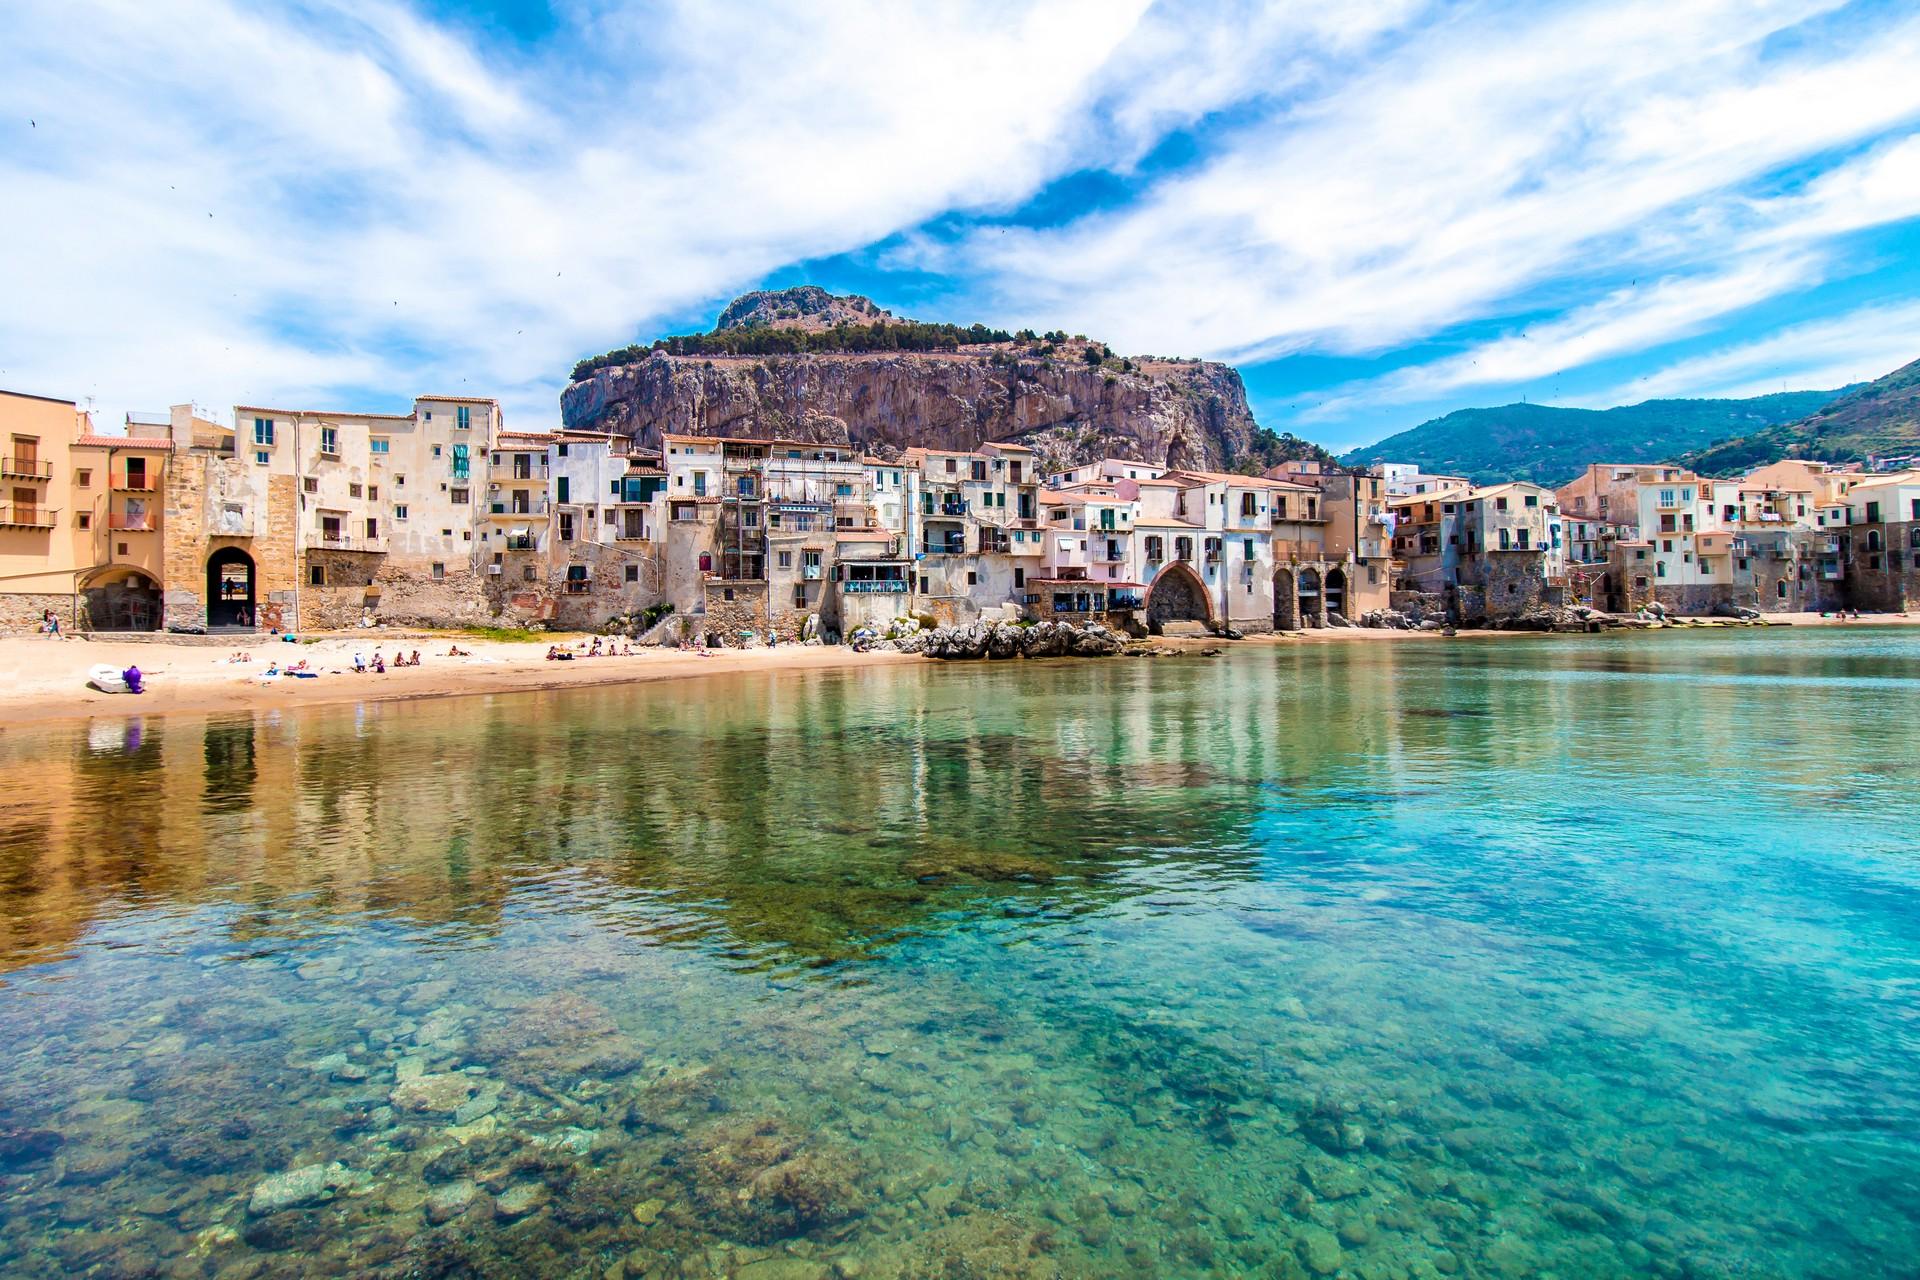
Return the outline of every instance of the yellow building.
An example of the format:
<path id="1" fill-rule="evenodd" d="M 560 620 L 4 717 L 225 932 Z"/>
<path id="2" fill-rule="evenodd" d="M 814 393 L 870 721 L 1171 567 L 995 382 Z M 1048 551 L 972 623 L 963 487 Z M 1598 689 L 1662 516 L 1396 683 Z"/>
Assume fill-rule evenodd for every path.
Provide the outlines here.
<path id="1" fill-rule="evenodd" d="M 74 402 L 0 391 L 0 627 L 0 631 L 16 632 L 36 630 L 51 611 L 65 630 L 153 630 L 160 625 L 162 550 L 161 494 L 172 449 L 171 428 L 130 418 L 128 436 L 95 435 L 90 419 Z"/>

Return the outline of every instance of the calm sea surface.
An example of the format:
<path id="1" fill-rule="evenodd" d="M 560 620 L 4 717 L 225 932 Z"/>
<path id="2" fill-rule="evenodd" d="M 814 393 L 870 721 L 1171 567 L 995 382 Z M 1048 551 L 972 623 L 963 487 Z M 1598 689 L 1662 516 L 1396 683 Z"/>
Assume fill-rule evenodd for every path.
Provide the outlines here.
<path id="1" fill-rule="evenodd" d="M 0 733 L 0 1274 L 28 1276 L 536 1275 L 638 1277 L 1310 1276 L 1916 1276 L 1920 1256 L 1920 631 L 1848 629 L 1237 648 L 1225 657 L 881 669 Z"/>

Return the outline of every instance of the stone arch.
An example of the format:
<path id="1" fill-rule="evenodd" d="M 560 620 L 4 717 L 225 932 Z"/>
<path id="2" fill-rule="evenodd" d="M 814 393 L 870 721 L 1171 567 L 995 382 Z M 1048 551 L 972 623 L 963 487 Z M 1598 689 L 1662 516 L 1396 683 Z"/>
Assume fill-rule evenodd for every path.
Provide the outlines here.
<path id="1" fill-rule="evenodd" d="M 1328 570 L 1325 576 L 1323 595 L 1323 610 L 1325 614 L 1339 613 L 1343 618 L 1347 616 L 1347 579 L 1345 571 L 1341 568 L 1336 567 Z"/>
<path id="2" fill-rule="evenodd" d="M 161 627 L 163 615 L 163 600 L 160 584 L 150 573 L 132 565 L 118 564 L 97 567 L 82 576 L 78 585 L 85 609 L 86 629 L 93 631 L 154 631 Z"/>
<path id="3" fill-rule="evenodd" d="M 257 577 L 255 562 L 250 554 L 236 545 L 216 549 L 207 559 L 207 624 L 209 628 L 255 628 L 258 622 Z"/>
<path id="4" fill-rule="evenodd" d="M 1284 567 L 1276 570 L 1274 577 L 1274 625 L 1276 630 L 1289 631 L 1298 629 L 1299 623 L 1298 601 L 1295 589 L 1295 580 L 1292 571 Z"/>
<path id="5" fill-rule="evenodd" d="M 1308 627 L 1321 627 L 1325 625 L 1324 602 L 1322 592 L 1322 581 L 1318 571 L 1310 567 L 1299 570 L 1297 591 L 1301 624 Z"/>
<path id="6" fill-rule="evenodd" d="M 1177 560 L 1159 571 L 1154 577 L 1147 594 L 1145 605 L 1147 625 L 1157 635 L 1165 623 L 1177 621 L 1196 621 L 1211 627 L 1215 625 L 1213 610 L 1205 583 L 1190 565 Z"/>

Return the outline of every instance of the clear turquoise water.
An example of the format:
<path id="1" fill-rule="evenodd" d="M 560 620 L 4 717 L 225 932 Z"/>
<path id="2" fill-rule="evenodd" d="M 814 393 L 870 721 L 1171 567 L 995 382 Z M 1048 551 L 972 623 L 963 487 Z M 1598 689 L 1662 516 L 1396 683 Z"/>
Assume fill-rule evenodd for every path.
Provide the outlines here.
<path id="1" fill-rule="evenodd" d="M 1843 629 L 1241 648 L 1220 659 L 921 666 L 4 734 L 0 864 L 0 1267 L 6 1275 L 1095 1276 L 1915 1276 L 1920 1270 L 1920 632 Z"/>

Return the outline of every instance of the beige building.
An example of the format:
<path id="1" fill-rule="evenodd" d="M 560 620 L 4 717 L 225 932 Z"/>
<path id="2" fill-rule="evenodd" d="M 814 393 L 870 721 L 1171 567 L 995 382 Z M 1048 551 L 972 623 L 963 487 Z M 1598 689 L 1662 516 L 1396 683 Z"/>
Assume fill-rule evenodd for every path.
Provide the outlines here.
<path id="1" fill-rule="evenodd" d="M 169 422 L 138 414 L 129 418 L 129 435 L 101 435 L 74 402 L 0 391 L 0 632 L 37 629 L 50 611 L 66 631 L 153 630 L 160 624 L 160 587 L 163 571 L 163 492 L 174 443 Z"/>

